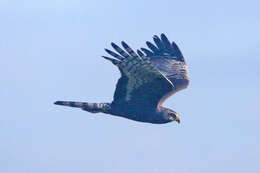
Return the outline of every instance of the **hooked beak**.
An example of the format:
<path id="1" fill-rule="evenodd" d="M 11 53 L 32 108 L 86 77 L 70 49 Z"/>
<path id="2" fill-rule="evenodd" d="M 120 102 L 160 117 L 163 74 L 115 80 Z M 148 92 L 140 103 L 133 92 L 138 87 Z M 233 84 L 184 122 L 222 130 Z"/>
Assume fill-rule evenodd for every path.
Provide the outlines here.
<path id="1" fill-rule="evenodd" d="M 174 120 L 178 122 L 179 125 L 180 121 L 180 118 L 178 114 L 176 116 L 176 120 Z"/>

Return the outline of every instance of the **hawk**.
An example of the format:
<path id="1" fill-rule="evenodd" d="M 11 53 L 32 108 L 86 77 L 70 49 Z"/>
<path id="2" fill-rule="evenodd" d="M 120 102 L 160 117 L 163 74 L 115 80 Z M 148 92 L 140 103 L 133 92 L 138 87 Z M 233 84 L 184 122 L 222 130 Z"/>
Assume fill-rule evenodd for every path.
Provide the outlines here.
<path id="1" fill-rule="evenodd" d="M 176 112 L 168 108 L 162 106 L 163 102 L 169 97 L 175 93 L 187 87 L 189 83 L 188 72 L 185 60 L 180 50 L 175 42 L 171 43 L 165 35 L 164 33 L 159 37 L 155 35 L 153 38 L 155 44 L 148 41 L 146 43 L 149 49 L 143 48 L 134 52 L 123 40 L 121 43 L 123 49 L 114 43 L 110 43 L 116 52 L 106 49 L 104 50 L 114 58 L 104 56 L 102 57 L 111 62 L 118 67 L 121 74 L 121 76 L 117 83 L 112 103 L 92 103 L 84 102 L 62 101 L 57 101 L 53 104 L 59 105 L 80 108 L 83 110 L 93 113 L 97 113 L 101 112 L 107 114 L 118 116 L 141 122 L 160 124 L 176 121 L 180 124 L 180 117 Z"/>

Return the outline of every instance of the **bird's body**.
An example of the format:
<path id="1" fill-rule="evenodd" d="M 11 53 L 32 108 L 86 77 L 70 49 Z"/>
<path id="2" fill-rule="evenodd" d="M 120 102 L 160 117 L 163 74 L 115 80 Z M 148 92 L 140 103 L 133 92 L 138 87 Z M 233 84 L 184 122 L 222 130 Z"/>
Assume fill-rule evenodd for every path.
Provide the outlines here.
<path id="1" fill-rule="evenodd" d="M 107 49 L 104 50 L 116 59 L 103 56 L 106 59 L 110 61 L 120 69 L 121 77 L 118 81 L 114 95 L 114 100 L 110 103 L 94 103 L 80 102 L 58 101 L 54 104 L 81 108 L 84 110 L 94 113 L 101 112 L 126 118 L 137 121 L 159 124 L 166 123 L 173 121 L 180 121 L 177 113 L 167 108 L 161 106 L 166 99 L 175 93 L 187 87 L 189 83 L 189 80 L 187 72 L 187 67 L 183 56 L 178 47 L 174 42 L 170 43 L 166 36 L 163 33 L 160 38 L 156 36 L 153 37 L 156 46 L 149 42 L 145 42 L 150 49 L 141 48 L 142 52 L 137 49 L 137 54 L 124 42 L 121 43 L 125 50 L 122 49 L 113 43 L 111 44 L 117 53 Z"/>

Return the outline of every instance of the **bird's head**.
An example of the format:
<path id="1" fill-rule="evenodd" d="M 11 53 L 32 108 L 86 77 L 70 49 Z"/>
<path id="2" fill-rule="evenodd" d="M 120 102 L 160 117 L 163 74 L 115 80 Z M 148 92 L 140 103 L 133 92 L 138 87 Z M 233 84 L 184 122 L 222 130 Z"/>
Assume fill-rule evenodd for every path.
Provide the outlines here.
<path id="1" fill-rule="evenodd" d="M 175 121 L 179 123 L 180 123 L 180 117 L 175 111 L 169 110 L 168 113 L 169 118 L 171 121 Z"/>
<path id="2" fill-rule="evenodd" d="M 164 117 L 162 118 L 168 122 L 175 121 L 179 123 L 180 123 L 180 116 L 174 111 L 168 108 L 162 107 L 160 109 L 160 114 Z"/>

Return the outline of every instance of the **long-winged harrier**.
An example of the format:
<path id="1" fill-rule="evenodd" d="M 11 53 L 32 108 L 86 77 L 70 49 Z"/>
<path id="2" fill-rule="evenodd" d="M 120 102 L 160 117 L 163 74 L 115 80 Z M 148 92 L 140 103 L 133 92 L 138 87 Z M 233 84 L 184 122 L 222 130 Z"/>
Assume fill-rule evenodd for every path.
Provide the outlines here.
<path id="1" fill-rule="evenodd" d="M 187 67 L 183 56 L 175 42 L 171 43 L 163 33 L 161 37 L 155 36 L 153 38 L 155 45 L 147 41 L 146 43 L 150 50 L 143 48 L 136 53 L 124 42 L 121 43 L 124 50 L 122 49 L 114 43 L 110 43 L 117 53 L 107 49 L 104 50 L 114 58 L 103 56 L 106 59 L 110 61 L 120 69 L 121 77 L 117 83 L 113 101 L 110 103 L 92 103 L 82 102 L 60 101 L 56 101 L 54 104 L 79 108 L 92 113 L 96 113 L 100 112 L 126 118 L 137 121 L 159 124 L 175 121 L 180 122 L 180 117 L 176 112 L 170 109 L 163 107 L 162 104 L 166 99 L 175 93 L 187 87 L 189 83 L 189 80 L 187 72 Z"/>

